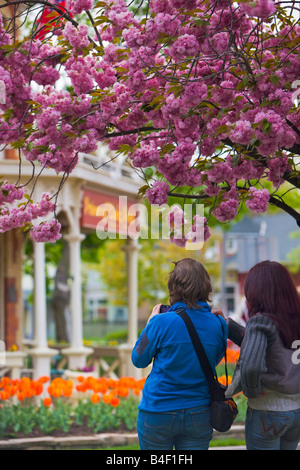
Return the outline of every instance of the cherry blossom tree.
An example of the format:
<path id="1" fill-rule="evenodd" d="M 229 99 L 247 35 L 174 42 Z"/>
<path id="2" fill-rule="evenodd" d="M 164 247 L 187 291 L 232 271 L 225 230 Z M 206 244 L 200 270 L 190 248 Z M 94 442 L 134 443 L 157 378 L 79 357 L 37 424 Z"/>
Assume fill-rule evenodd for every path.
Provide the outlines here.
<path id="1" fill-rule="evenodd" d="M 299 3 L 295 1 L 253 0 L 143 0 L 127 3 L 123 0 L 70 0 L 68 5 L 51 0 L 2 0 L 1 8 L 9 6 L 13 14 L 0 19 L 0 79 L 5 91 L 5 99 L 0 100 L 0 144 L 18 149 L 20 162 L 25 158 L 40 173 L 50 167 L 61 174 L 63 182 L 76 166 L 79 152 L 89 153 L 96 150 L 99 143 L 104 143 L 117 154 L 126 154 L 129 162 L 140 174 L 143 180 L 140 192 L 152 204 L 165 204 L 174 196 L 205 206 L 205 220 L 196 216 L 191 236 L 205 221 L 205 239 L 209 236 L 209 226 L 212 221 L 226 222 L 234 220 L 243 206 L 256 213 L 266 212 L 270 203 L 291 215 L 300 227 L 300 213 L 287 200 L 290 191 L 299 191 L 300 117 L 297 98 L 300 85 L 300 46 Z M 26 195 L 26 186 L 10 185 L 3 180 L 0 193 L 0 232 L 17 227 L 26 227 L 36 241 L 55 241 L 60 235 L 60 228 L 55 216 L 55 204 L 59 191 L 54 195 L 44 194 L 40 202 L 33 203 L 34 195 Z M 35 227 L 34 220 L 52 213 L 55 217 Z M 56 86 L 63 79 L 67 83 L 65 88 Z M 27 196 L 23 204 L 13 204 Z"/>

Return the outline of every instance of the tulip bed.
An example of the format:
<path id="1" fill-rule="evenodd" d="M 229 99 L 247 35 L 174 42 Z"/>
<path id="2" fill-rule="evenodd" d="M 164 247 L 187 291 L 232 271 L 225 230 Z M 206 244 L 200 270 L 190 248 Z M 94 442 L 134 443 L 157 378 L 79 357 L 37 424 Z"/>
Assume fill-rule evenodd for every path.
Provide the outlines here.
<path id="1" fill-rule="evenodd" d="M 34 381 L 26 377 L 16 380 L 5 377 L 0 380 L 0 436 L 5 438 L 12 437 L 45 435 L 84 434 L 90 434 L 121 429 L 130 431 L 136 428 L 137 408 L 139 397 L 143 387 L 145 379 L 137 380 L 131 377 L 124 377 L 118 380 L 78 376 L 76 386 L 73 381 L 56 378 L 51 381 L 47 376 Z"/>
<path id="2" fill-rule="evenodd" d="M 44 435 L 85 435 L 116 430 L 135 431 L 138 412 L 137 408 L 146 378 L 138 380 L 132 377 L 125 377 L 115 380 L 103 377 L 97 378 L 79 373 L 75 381 L 58 378 L 41 377 L 37 380 L 32 380 L 28 377 L 12 380 L 8 377 L 0 378 L 0 439 L 25 436 L 29 437 Z M 229 367 L 229 384 L 239 352 L 228 347 L 227 356 Z M 241 393 L 237 398 L 239 409 L 238 420 L 243 420 L 245 411 L 245 398 Z M 224 366 L 223 361 L 218 368 L 219 381 L 225 384 Z"/>

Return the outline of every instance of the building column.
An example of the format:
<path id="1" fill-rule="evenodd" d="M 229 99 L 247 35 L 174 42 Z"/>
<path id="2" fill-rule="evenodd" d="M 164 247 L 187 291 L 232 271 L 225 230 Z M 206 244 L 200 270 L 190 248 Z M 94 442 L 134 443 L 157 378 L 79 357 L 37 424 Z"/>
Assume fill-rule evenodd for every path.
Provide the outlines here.
<path id="1" fill-rule="evenodd" d="M 30 350 L 30 354 L 33 360 L 33 378 L 36 379 L 42 376 L 51 376 L 51 359 L 58 351 L 48 348 L 47 335 L 47 316 L 46 293 L 45 268 L 45 247 L 44 243 L 38 242 L 33 242 L 34 250 L 34 313 L 35 345 L 34 349 Z"/>
<path id="2" fill-rule="evenodd" d="M 127 372 L 129 376 L 133 376 L 136 378 L 140 378 L 141 374 L 140 370 L 134 367 L 131 361 L 131 352 L 137 340 L 138 334 L 138 254 L 139 248 L 138 241 L 131 238 L 127 238 L 127 243 L 124 249 L 127 255 L 127 270 L 128 292 L 128 331 L 127 344 L 119 346 L 127 357 Z"/>
<path id="3" fill-rule="evenodd" d="M 64 237 L 69 245 L 69 250 L 71 286 L 70 306 L 71 316 L 71 346 L 63 351 L 68 357 L 69 363 L 68 365 L 69 369 L 74 369 L 84 367 L 86 364 L 86 357 L 94 351 L 83 346 L 83 327 L 82 304 L 81 266 L 81 254 L 80 249 L 81 241 L 86 237 L 78 232 L 74 234 L 69 234 Z"/>

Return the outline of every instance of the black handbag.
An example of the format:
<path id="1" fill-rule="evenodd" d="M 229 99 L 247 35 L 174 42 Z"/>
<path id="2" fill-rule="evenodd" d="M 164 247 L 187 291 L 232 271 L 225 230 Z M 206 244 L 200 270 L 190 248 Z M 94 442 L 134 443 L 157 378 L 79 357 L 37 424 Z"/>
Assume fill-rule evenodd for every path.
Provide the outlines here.
<path id="1" fill-rule="evenodd" d="M 228 431 L 232 425 L 238 413 L 237 406 L 233 398 L 226 398 L 225 393 L 228 383 L 227 361 L 226 352 L 227 348 L 222 321 L 219 318 L 223 331 L 225 354 L 225 362 L 226 386 L 222 385 L 218 380 L 217 376 L 214 372 L 207 358 L 205 351 L 194 326 L 190 318 L 187 314 L 184 309 L 176 310 L 176 312 L 184 321 L 189 333 L 198 358 L 202 369 L 208 382 L 211 399 L 211 403 L 210 407 L 211 411 L 210 422 L 211 426 L 217 431 L 224 432 Z"/>

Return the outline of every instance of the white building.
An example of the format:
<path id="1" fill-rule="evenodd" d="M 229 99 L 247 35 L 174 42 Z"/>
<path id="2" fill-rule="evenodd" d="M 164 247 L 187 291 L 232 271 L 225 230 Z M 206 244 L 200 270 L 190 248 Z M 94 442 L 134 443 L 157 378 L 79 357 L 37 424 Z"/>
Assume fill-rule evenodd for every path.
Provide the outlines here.
<path id="1" fill-rule="evenodd" d="M 82 292 L 80 245 L 86 234 L 95 230 L 101 218 L 96 209 L 100 204 L 108 203 L 116 209 L 117 224 L 116 231 L 124 235 L 127 230 L 127 213 L 122 204 L 136 203 L 138 199 L 137 194 L 141 182 L 134 172 L 119 157 L 103 165 L 112 158 L 102 146 L 97 155 L 80 155 L 79 163 L 60 190 L 57 202 L 57 214 L 62 226 L 63 237 L 68 243 L 70 256 L 69 273 L 72 280 L 70 290 L 71 339 L 69 348 L 63 351 L 68 358 L 68 368 L 84 367 L 87 355 L 92 351 L 83 346 L 82 323 Z M 6 349 L 5 364 L 0 365 L 0 373 L 10 369 L 12 376 L 19 376 L 27 353 L 31 356 L 33 364 L 33 376 L 50 375 L 50 364 L 52 356 L 58 352 L 48 347 L 47 339 L 47 317 L 45 282 L 45 248 L 43 243 L 33 243 L 34 251 L 34 340 L 25 354 L 23 337 L 24 313 L 22 294 L 22 270 L 25 236 L 22 231 L 14 230 L 0 235 L 0 340 L 4 342 Z M 137 257 L 138 249 L 137 242 L 127 235 L 128 285 L 128 351 L 130 351 L 137 338 Z M 50 169 L 40 175 L 35 187 L 32 199 L 37 202 L 43 192 L 55 193 L 62 178 Z M 7 150 L 0 155 L 0 175 L 10 183 L 16 183 L 19 173 L 19 160 Z M 29 182 L 28 194 L 35 181 L 32 177 L 32 165 L 22 160 L 20 185 Z M 13 345 L 17 345 L 17 351 L 9 352 Z"/>

